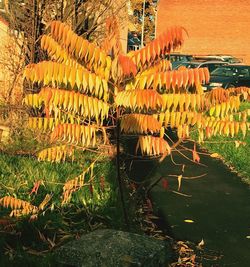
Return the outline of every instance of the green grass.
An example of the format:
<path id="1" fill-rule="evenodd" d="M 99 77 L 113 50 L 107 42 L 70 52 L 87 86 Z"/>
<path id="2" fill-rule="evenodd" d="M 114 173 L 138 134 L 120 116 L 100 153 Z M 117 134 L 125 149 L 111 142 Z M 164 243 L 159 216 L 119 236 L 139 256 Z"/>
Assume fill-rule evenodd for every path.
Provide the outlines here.
<path id="1" fill-rule="evenodd" d="M 219 136 L 215 137 L 208 140 L 202 146 L 209 150 L 212 154 L 213 152 L 217 153 L 222 156 L 225 161 L 225 163 L 232 167 L 242 178 L 246 182 L 250 184 L 250 155 L 249 151 L 250 147 L 250 135 L 248 132 L 244 140 L 242 134 L 240 134 L 235 138 Z M 246 102 L 241 104 L 240 110 L 250 109 L 250 102 Z M 231 141 L 242 140 L 246 145 L 240 145 L 237 149 L 235 143 Z"/>
<path id="2" fill-rule="evenodd" d="M 210 151 L 211 153 L 215 152 L 222 156 L 225 161 L 225 163 L 232 167 L 241 176 L 242 176 L 243 180 L 250 184 L 250 163 L 249 165 L 250 159 L 249 147 L 250 145 L 250 137 L 249 135 L 245 138 L 244 142 L 246 142 L 245 146 L 241 145 L 240 147 L 236 148 L 235 143 L 230 142 L 226 143 L 224 142 L 228 141 L 232 141 L 232 139 L 231 138 L 221 137 L 212 138 L 211 141 L 215 141 L 219 143 L 206 143 L 202 145 L 204 147 Z M 239 139 L 235 138 L 233 139 L 237 140 Z"/>
<path id="3" fill-rule="evenodd" d="M 64 243 L 81 235 L 99 228 L 110 228 L 122 230 L 126 230 L 116 175 L 115 159 L 89 152 L 76 151 L 73 163 L 69 161 L 62 163 L 38 162 L 34 155 L 40 150 L 50 146 L 49 135 L 38 130 L 27 129 L 21 120 L 16 122 L 11 130 L 10 139 L 7 143 L 0 143 L 0 183 L 0 198 L 9 196 L 17 198 L 38 206 L 48 193 L 53 196 L 44 210 L 39 212 L 37 219 L 30 221 L 30 215 L 14 218 L 8 217 L 12 209 L 0 206 L 0 266 L 58 266 L 53 259 L 53 250 Z M 95 160 L 98 155 L 98 159 L 95 163 L 93 173 L 94 179 L 92 180 L 93 190 L 87 185 L 72 193 L 72 197 L 69 203 L 62 205 L 63 195 L 63 187 L 65 182 L 78 176 Z M 129 182 L 125 182 L 124 190 L 126 210 L 130 219 L 131 231 L 141 233 L 140 224 L 135 198 L 130 195 Z M 37 194 L 30 194 L 35 183 L 40 180 L 42 181 Z M 88 172 L 85 176 L 85 183 L 91 178 Z M 101 176 L 105 179 L 104 188 L 101 182 Z"/>
<path id="4" fill-rule="evenodd" d="M 54 163 L 44 162 L 39 162 L 34 158 L 30 156 L 12 156 L 4 154 L 0 154 L 0 198 L 6 196 L 13 196 L 31 203 L 37 206 L 42 201 L 46 194 L 52 194 L 53 196 L 44 212 L 40 213 L 37 219 L 33 221 L 28 220 L 30 216 L 18 218 L 10 218 L 9 214 L 11 210 L 0 206 L 0 250 L 5 252 L 5 256 L 0 258 L 0 266 L 15 265 L 15 266 L 52 266 L 53 259 L 50 252 L 45 254 L 45 257 L 40 257 L 38 265 L 37 260 L 37 256 L 31 256 L 32 254 L 53 249 L 53 244 L 59 245 L 66 241 L 99 227 L 122 229 L 124 226 L 123 216 L 118 192 L 117 190 L 116 175 L 114 163 L 108 158 L 102 157 L 99 161 L 95 163 L 93 185 L 94 189 L 92 194 L 88 186 L 83 188 L 78 191 L 73 193 L 70 203 L 63 206 L 61 205 L 62 199 L 63 186 L 66 181 L 79 175 L 95 158 L 95 154 L 88 153 L 79 156 L 77 162 Z M 31 193 L 34 183 L 39 180 L 44 181 L 40 186 L 37 195 Z M 100 176 L 105 176 L 105 187 L 103 191 L 100 186 Z"/>

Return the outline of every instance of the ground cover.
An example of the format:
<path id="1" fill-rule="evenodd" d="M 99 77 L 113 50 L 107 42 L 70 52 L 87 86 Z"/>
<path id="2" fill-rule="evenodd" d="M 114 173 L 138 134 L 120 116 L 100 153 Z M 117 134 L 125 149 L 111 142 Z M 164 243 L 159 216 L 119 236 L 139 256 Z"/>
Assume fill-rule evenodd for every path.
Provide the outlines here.
<path id="1" fill-rule="evenodd" d="M 208 151 L 212 153 L 216 153 L 223 158 L 226 164 L 230 166 L 233 170 L 237 171 L 244 181 L 250 184 L 250 165 L 248 164 L 250 161 L 250 155 L 249 151 L 250 147 L 250 136 L 248 132 L 243 142 L 243 143 L 237 141 L 242 139 L 242 135 L 241 133 L 236 137 L 232 138 L 232 137 L 221 136 L 217 136 L 212 138 L 208 141 L 201 145 L 205 148 L 209 150 Z M 250 108 L 250 102 L 243 102 L 240 109 L 242 111 Z"/>
<path id="2" fill-rule="evenodd" d="M 78 155 L 78 161 L 61 163 L 39 162 L 33 156 L 14 156 L 0 153 L 0 196 L 11 196 L 28 202 L 37 205 L 42 202 L 46 195 L 52 196 L 44 209 L 38 216 L 33 219 L 22 217 L 10 218 L 9 215 L 12 209 L 0 208 L 0 229 L 1 233 L 0 242 L 0 249 L 5 256 L 1 257 L 0 265 L 5 267 L 7 263 L 9 264 L 20 264 L 16 266 L 32 266 L 37 259 L 33 254 L 42 256 L 46 255 L 46 257 L 41 257 L 40 266 L 52 266 L 53 260 L 49 252 L 64 242 L 68 240 L 76 238 L 82 234 L 97 228 L 104 228 L 109 227 L 118 229 L 122 228 L 124 223 L 117 189 L 114 165 L 110 158 L 101 157 L 99 161 L 95 163 L 95 176 L 99 178 L 84 188 L 73 193 L 70 203 L 62 206 L 63 192 L 63 187 L 66 181 L 82 173 L 82 170 L 91 164 L 93 156 L 90 152 L 85 155 Z M 33 189 L 39 180 L 39 185 L 37 190 Z"/>

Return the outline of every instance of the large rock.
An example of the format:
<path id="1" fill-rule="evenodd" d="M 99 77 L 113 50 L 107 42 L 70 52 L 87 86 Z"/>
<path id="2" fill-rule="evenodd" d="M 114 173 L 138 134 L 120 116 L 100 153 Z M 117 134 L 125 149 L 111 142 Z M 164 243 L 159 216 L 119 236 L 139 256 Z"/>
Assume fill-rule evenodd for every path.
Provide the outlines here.
<path id="1" fill-rule="evenodd" d="M 158 240 L 151 237 L 126 232 L 107 229 L 98 230 L 82 236 L 80 239 L 72 241 L 61 247 L 55 252 L 57 261 L 64 266 L 104 267 L 133 266 L 153 267 L 166 266 L 168 261 L 172 255 L 171 246 L 164 241 Z"/>

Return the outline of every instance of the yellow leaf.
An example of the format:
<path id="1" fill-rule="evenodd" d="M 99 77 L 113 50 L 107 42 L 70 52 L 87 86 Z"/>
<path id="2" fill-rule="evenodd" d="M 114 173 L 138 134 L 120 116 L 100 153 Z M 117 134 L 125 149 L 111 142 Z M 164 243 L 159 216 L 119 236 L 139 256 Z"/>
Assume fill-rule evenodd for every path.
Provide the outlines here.
<path id="1" fill-rule="evenodd" d="M 176 113 L 175 112 L 171 112 L 170 119 L 170 124 L 171 128 L 174 128 L 175 127 L 175 123 Z"/>
<path id="2" fill-rule="evenodd" d="M 89 73 L 87 72 L 83 72 L 82 80 L 82 84 L 84 92 L 86 92 L 89 82 Z"/>
<path id="3" fill-rule="evenodd" d="M 186 119 L 187 115 L 187 112 L 185 110 L 183 113 L 182 111 L 180 123 L 181 125 L 185 124 Z"/>
<path id="4" fill-rule="evenodd" d="M 180 125 L 181 113 L 182 112 L 176 112 L 175 125 L 175 127 L 178 127 Z"/>
<path id="5" fill-rule="evenodd" d="M 180 112 L 183 112 L 184 108 L 184 102 L 185 104 L 187 94 L 181 94 L 180 97 L 179 105 L 180 109 Z"/>
<path id="6" fill-rule="evenodd" d="M 165 129 L 164 127 L 161 127 L 160 133 L 160 137 L 163 138 L 164 137 Z"/>
<path id="7" fill-rule="evenodd" d="M 78 90 L 80 88 L 82 81 L 83 73 L 83 69 L 82 68 L 78 68 L 76 74 L 76 83 Z"/>
<path id="8" fill-rule="evenodd" d="M 70 76 L 69 77 L 69 81 L 71 85 L 71 88 L 74 88 L 76 81 L 76 73 L 77 69 L 75 68 L 71 68 Z"/>
<path id="9" fill-rule="evenodd" d="M 209 115 L 212 116 L 213 116 L 213 115 L 215 111 L 215 106 L 212 106 L 209 111 Z"/>
<path id="10" fill-rule="evenodd" d="M 242 132 L 243 136 L 243 138 L 245 138 L 247 129 L 247 125 L 246 122 L 241 122 L 240 124 L 240 128 Z"/>
<path id="11" fill-rule="evenodd" d="M 218 103 L 215 107 L 215 116 L 218 117 L 220 116 L 221 110 L 221 105 L 219 104 Z"/>
<path id="12" fill-rule="evenodd" d="M 226 122 L 224 127 L 223 132 L 226 136 L 229 136 L 230 128 L 229 127 L 229 123 L 231 122 Z"/>
<path id="13" fill-rule="evenodd" d="M 77 41 L 78 35 L 77 35 L 74 33 L 73 33 L 70 39 L 70 46 L 68 48 L 69 53 L 73 53 L 75 50 L 76 43 Z"/>
<path id="14" fill-rule="evenodd" d="M 48 194 L 46 194 L 45 198 L 43 200 L 40 204 L 38 208 L 41 210 L 44 210 L 45 207 L 51 199 L 52 197 L 52 195 Z"/>
<path id="15" fill-rule="evenodd" d="M 89 42 L 88 41 L 83 39 L 81 46 L 80 54 L 79 55 L 81 59 L 84 59 L 86 55 L 88 50 Z"/>
<path id="16" fill-rule="evenodd" d="M 139 81 L 138 85 L 139 83 L 139 89 L 145 89 L 146 88 L 147 80 L 147 76 L 142 77 L 144 76 L 140 77 Z"/>
<path id="17" fill-rule="evenodd" d="M 190 219 L 185 219 L 184 222 L 189 223 L 194 223 L 194 221 Z"/>
<path id="18" fill-rule="evenodd" d="M 170 116 L 170 112 L 167 110 L 165 113 L 164 122 L 164 126 L 167 127 L 169 122 Z"/>
<path id="19" fill-rule="evenodd" d="M 178 181 L 178 192 L 180 190 L 182 178 L 182 175 L 180 175 L 177 177 Z"/>
<path id="20" fill-rule="evenodd" d="M 43 118 L 39 117 L 38 120 L 38 129 L 42 129 L 43 122 Z"/>
<path id="21" fill-rule="evenodd" d="M 180 94 L 174 94 L 173 97 L 173 107 L 172 111 L 176 111 L 176 109 L 179 103 L 180 99 Z"/>
<path id="22" fill-rule="evenodd" d="M 199 248 L 203 247 L 205 243 L 203 239 L 199 242 L 198 247 Z"/>
<path id="23" fill-rule="evenodd" d="M 94 54 L 95 49 L 95 45 L 93 43 L 89 43 L 88 48 L 88 60 L 89 62 L 92 58 Z"/>
<path id="24" fill-rule="evenodd" d="M 76 40 L 75 51 L 74 52 L 76 57 L 79 58 L 80 58 L 80 53 L 82 46 L 83 38 L 82 38 L 78 36 Z"/>
<path id="25" fill-rule="evenodd" d="M 179 125 L 177 129 L 177 135 L 179 139 L 182 138 L 183 134 L 183 129 L 182 125 Z"/>
<path id="26" fill-rule="evenodd" d="M 174 99 L 174 95 L 173 94 L 169 94 L 167 98 L 166 107 L 168 109 L 170 109 L 173 103 Z"/>
<path id="27" fill-rule="evenodd" d="M 89 76 L 89 84 L 88 84 L 90 92 L 93 92 L 93 90 L 95 86 L 95 76 L 94 75 L 90 73 Z"/>
<path id="28" fill-rule="evenodd" d="M 215 158 L 219 158 L 221 156 L 217 153 L 213 153 L 209 155 L 211 156 L 209 157 Z"/>
<path id="29" fill-rule="evenodd" d="M 196 94 L 191 94 L 190 96 L 190 100 L 191 108 L 194 109 L 195 109 L 196 105 Z"/>

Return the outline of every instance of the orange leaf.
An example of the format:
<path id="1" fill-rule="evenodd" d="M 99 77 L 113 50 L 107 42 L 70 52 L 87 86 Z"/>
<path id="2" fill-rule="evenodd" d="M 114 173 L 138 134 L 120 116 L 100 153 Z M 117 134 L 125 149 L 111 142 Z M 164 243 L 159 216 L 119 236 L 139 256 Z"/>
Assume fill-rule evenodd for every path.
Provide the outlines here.
<path id="1" fill-rule="evenodd" d="M 36 182 L 35 182 L 33 187 L 30 193 L 30 196 L 33 192 L 36 196 L 41 183 L 41 180 L 40 180 Z"/>
<path id="2" fill-rule="evenodd" d="M 198 162 L 199 163 L 200 162 L 200 158 L 197 152 L 196 151 L 196 145 L 194 142 L 194 147 L 192 152 L 193 156 L 193 160 L 194 162 Z"/>

